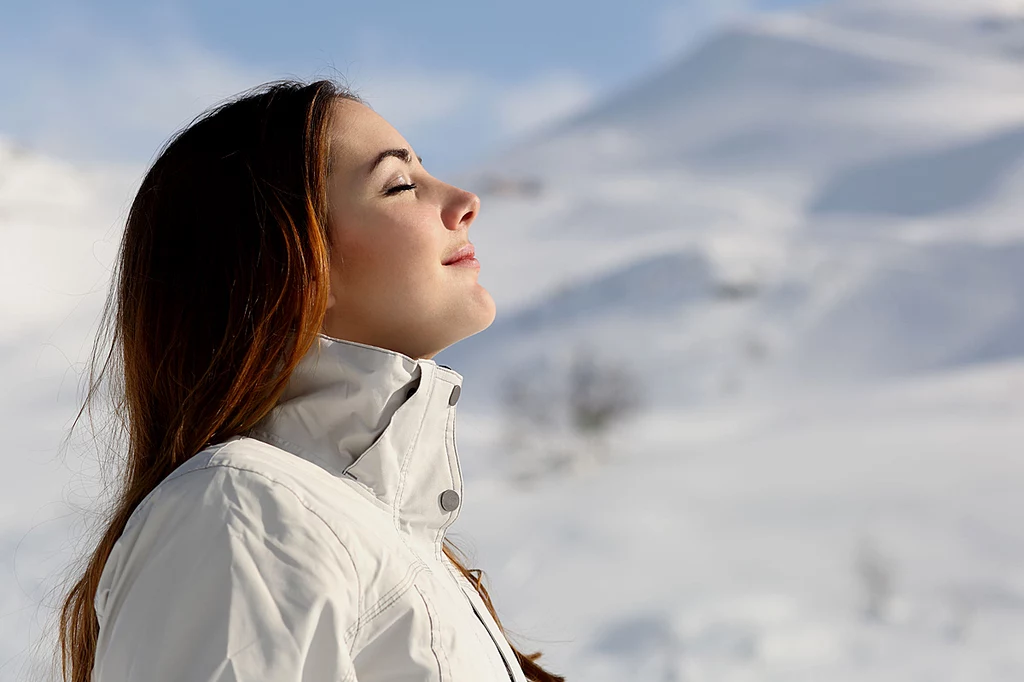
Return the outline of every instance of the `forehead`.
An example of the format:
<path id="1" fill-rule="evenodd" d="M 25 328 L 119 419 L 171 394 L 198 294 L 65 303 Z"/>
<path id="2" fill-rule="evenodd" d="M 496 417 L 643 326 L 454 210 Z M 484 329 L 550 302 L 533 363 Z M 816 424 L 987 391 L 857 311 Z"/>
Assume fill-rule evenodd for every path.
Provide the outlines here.
<path id="1" fill-rule="evenodd" d="M 385 149 L 399 147 L 410 147 L 403 136 L 381 116 L 365 105 L 351 100 L 339 99 L 334 104 L 331 126 L 331 140 L 332 168 L 339 173 L 365 175 L 378 154 Z"/>

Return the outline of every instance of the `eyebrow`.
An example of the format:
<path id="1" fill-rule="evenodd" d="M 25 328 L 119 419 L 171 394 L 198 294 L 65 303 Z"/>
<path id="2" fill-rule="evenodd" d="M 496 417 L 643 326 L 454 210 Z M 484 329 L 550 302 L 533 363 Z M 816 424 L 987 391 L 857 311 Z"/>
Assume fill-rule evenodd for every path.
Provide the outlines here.
<path id="1" fill-rule="evenodd" d="M 412 153 L 407 148 L 395 148 L 393 149 L 387 149 L 379 153 L 369 170 L 367 174 L 371 174 L 384 159 L 391 157 L 395 157 L 400 159 L 406 163 L 411 163 Z M 422 157 L 416 156 L 422 166 Z"/>

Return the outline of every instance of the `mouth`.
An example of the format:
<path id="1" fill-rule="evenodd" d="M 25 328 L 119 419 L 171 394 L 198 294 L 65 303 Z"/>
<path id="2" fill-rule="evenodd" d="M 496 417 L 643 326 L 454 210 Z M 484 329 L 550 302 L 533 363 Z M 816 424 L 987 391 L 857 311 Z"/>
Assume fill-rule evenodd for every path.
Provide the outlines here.
<path id="1" fill-rule="evenodd" d="M 475 257 L 475 247 L 471 244 L 466 244 L 449 257 L 443 264 L 444 265 L 467 267 L 479 267 L 479 262 Z"/>

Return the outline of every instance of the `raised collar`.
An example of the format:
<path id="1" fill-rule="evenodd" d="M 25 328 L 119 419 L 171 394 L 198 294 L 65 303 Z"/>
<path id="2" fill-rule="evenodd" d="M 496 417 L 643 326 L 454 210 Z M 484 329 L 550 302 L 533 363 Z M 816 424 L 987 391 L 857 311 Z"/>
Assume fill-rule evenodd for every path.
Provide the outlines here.
<path id="1" fill-rule="evenodd" d="M 396 527 L 417 538 L 431 541 L 438 552 L 445 529 L 458 517 L 463 493 L 462 477 L 455 446 L 455 405 L 461 392 L 462 375 L 430 359 L 415 359 L 398 352 L 320 334 L 306 355 L 300 360 L 276 406 L 248 434 L 315 463 L 334 475 L 354 482 L 392 511 Z"/>

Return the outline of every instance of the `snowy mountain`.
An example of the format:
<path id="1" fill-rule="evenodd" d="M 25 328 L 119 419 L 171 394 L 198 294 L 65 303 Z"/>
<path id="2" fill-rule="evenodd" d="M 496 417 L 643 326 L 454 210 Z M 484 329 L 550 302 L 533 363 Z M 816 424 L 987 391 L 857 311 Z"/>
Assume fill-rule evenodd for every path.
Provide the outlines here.
<path id="1" fill-rule="evenodd" d="M 484 209 L 470 232 L 499 313 L 493 326 L 436 356 L 466 376 L 457 441 L 467 482 L 464 511 L 451 535 L 485 571 L 503 622 L 570 680 L 1003 681 L 1024 679 L 1024 532 L 1011 520 L 1022 517 L 1024 419 L 1024 5 L 1008 0 L 840 0 L 817 8 L 734 23 L 636 85 L 508 147 L 451 182 L 480 192 Z M 88 444 L 57 462 L 57 448 L 79 403 L 75 391 L 138 169 L 79 168 L 20 149 L 0 137 L 0 373 L 0 443 L 13 475 L 0 496 L 0 680 L 19 679 L 37 656 L 27 649 L 48 614 L 55 571 L 72 555 L 80 512 L 72 507 L 100 493 Z M 529 457 L 512 447 L 499 399 L 511 376 L 556 375 L 585 346 L 638 380 L 645 403 L 638 417 L 612 433 L 608 461 L 527 481 L 515 474 Z"/>
<path id="2" fill-rule="evenodd" d="M 784 14 L 729 27 L 640 84 L 501 153 L 460 180 L 471 188 L 478 177 L 531 178 L 543 188 L 537 196 L 487 196 L 473 235 L 483 264 L 481 279 L 495 295 L 504 321 L 442 354 L 493 394 L 503 370 L 492 358 L 514 356 L 521 365 L 556 350 L 563 331 L 604 344 L 610 357 L 627 362 L 642 338 L 644 367 L 673 368 L 650 374 L 656 395 L 700 402 L 717 397 L 721 388 L 783 386 L 835 380 L 838 367 L 851 376 L 909 372 L 972 360 L 1024 353 L 1024 338 L 1016 334 L 1022 305 L 1012 285 L 1022 251 L 998 246 L 1024 238 L 1017 216 L 1024 205 L 1024 72 L 1017 57 L 976 38 L 994 21 L 1005 22 L 1005 45 L 1024 14 L 992 1 L 936 10 L 929 5 L 841 2 L 798 14 Z M 620 292 L 600 305 L 581 297 L 589 327 L 574 324 L 563 291 L 598 286 Z M 671 253 L 687 254 L 693 265 L 675 268 L 678 279 L 651 277 L 643 263 Z M 930 311 L 944 320 L 929 338 L 929 353 L 906 352 L 922 341 L 916 320 Z M 742 301 L 715 295 L 717 289 L 737 285 L 758 293 Z M 877 300 L 892 302 L 889 314 L 859 315 L 851 311 Z M 958 327 L 971 321 L 1008 335 L 997 339 Z M 696 300 L 684 282 L 705 275 L 710 283 Z M 755 371 L 741 351 L 753 340 L 760 350 Z M 994 300 L 981 321 L 976 301 Z M 616 324 L 623 308 L 629 309 L 629 324 Z M 847 326 L 862 323 L 871 327 L 854 333 Z"/>

